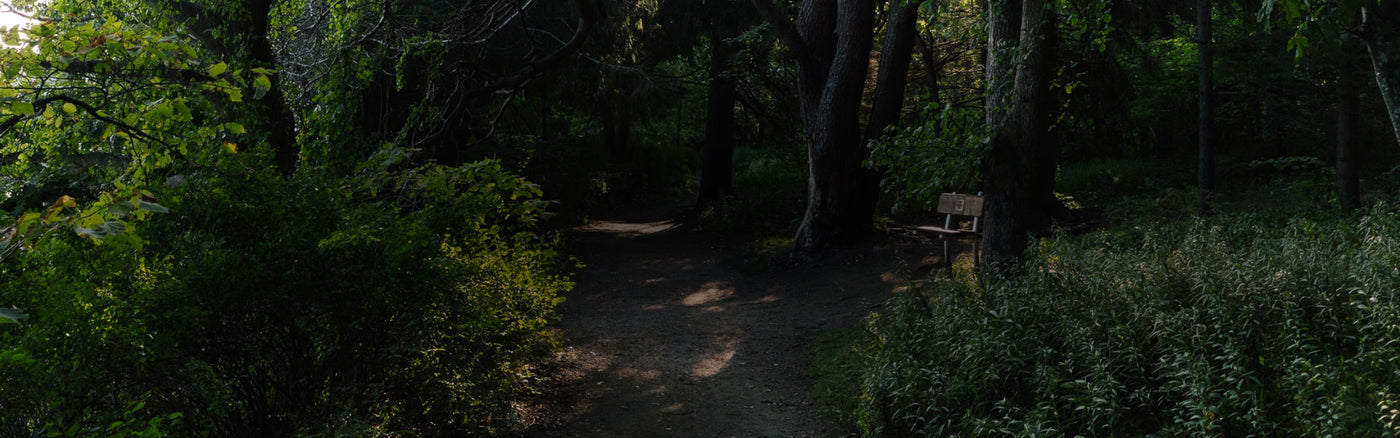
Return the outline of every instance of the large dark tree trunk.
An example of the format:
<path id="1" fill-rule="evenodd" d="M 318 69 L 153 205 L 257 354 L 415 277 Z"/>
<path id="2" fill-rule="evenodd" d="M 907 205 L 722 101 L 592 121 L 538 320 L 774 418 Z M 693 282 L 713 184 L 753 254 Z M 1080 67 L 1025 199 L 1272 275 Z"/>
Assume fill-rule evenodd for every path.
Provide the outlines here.
<path id="1" fill-rule="evenodd" d="M 1366 16 L 1366 22 L 1360 36 L 1366 44 L 1371 57 L 1377 83 L 1391 122 L 1396 140 L 1400 144 L 1400 51 L 1400 21 L 1400 1 L 1380 1 Z"/>
<path id="2" fill-rule="evenodd" d="M 625 97 L 613 97 L 605 101 L 600 108 L 601 113 L 602 135 L 604 145 L 611 156 L 616 160 L 625 160 L 630 158 L 630 129 L 631 117 L 629 108 L 625 101 Z"/>
<path id="3" fill-rule="evenodd" d="M 701 209 L 732 194 L 732 187 L 734 135 L 734 107 L 737 100 L 734 79 L 726 74 L 733 55 L 733 49 L 729 47 L 720 36 L 714 35 L 711 39 L 711 58 L 709 68 L 710 80 L 708 88 L 707 115 L 704 140 L 702 148 L 701 181 L 697 201 L 697 209 Z"/>
<path id="4" fill-rule="evenodd" d="M 835 38 L 829 48 L 832 57 L 823 80 L 811 85 L 801 84 L 804 108 L 815 109 L 803 114 L 809 161 L 809 183 L 807 207 L 795 238 L 794 252 L 803 255 L 856 242 L 867 236 L 873 223 L 874 199 L 878 192 L 878 182 L 872 172 L 862 165 L 867 152 L 862 141 L 860 126 L 860 106 L 869 60 L 874 20 L 874 0 L 843 0 L 838 2 L 817 0 L 812 2 L 828 5 L 822 10 L 803 9 L 806 20 L 800 21 L 804 35 L 813 36 L 834 30 Z M 819 72 L 801 69 L 800 78 L 816 79 Z M 830 27 L 815 27 L 830 22 Z"/>
<path id="5" fill-rule="evenodd" d="M 255 101 L 255 105 L 262 108 L 256 112 L 267 121 L 264 129 L 267 134 L 267 142 L 275 151 L 274 159 L 278 170 L 287 176 L 295 172 L 300 159 L 300 146 L 296 139 L 296 119 L 287 102 L 280 75 L 269 75 L 271 87 L 263 98 Z M 277 62 L 271 43 L 268 28 L 272 5 L 272 0 L 257 0 L 249 2 L 250 20 L 249 36 L 251 43 L 250 57 L 255 66 L 276 70 Z"/>
<path id="6" fill-rule="evenodd" d="M 878 192 L 879 174 L 863 166 L 868 154 L 861 127 L 861 106 L 874 32 L 875 0 L 804 0 L 795 23 L 789 21 L 770 0 L 753 0 L 759 11 L 798 61 L 798 95 L 808 153 L 809 178 L 807 207 L 795 238 L 794 255 L 805 256 L 829 248 L 853 243 L 870 235 Z M 905 87 L 913 32 L 905 32 L 914 18 L 899 14 L 916 12 L 916 8 L 902 3 L 893 4 L 892 32 L 885 45 L 887 60 L 883 60 L 877 83 L 881 90 L 873 98 L 878 114 L 871 114 L 874 132 L 880 132 L 890 123 L 897 121 Z"/>
<path id="7" fill-rule="evenodd" d="M 1336 170 L 1337 174 L 1336 189 L 1339 205 L 1343 211 L 1348 212 L 1358 207 L 1360 203 L 1358 170 L 1359 160 L 1358 154 L 1360 115 L 1359 90 L 1353 69 L 1345 62 L 1339 65 L 1337 129 Z"/>
<path id="8" fill-rule="evenodd" d="M 1211 195 L 1215 185 L 1215 149 L 1213 143 L 1214 106 L 1213 99 L 1214 89 L 1213 70 L 1213 46 L 1211 5 L 1210 0 L 1197 0 L 1198 88 L 1199 109 L 1198 120 L 1198 147 L 1199 145 L 1197 187 L 1199 191 L 1199 212 L 1204 215 L 1211 213 Z"/>
<path id="9" fill-rule="evenodd" d="M 172 4 L 151 3 L 163 8 L 169 6 L 174 19 L 182 21 L 188 26 L 192 36 L 221 59 L 240 60 L 248 63 L 248 67 L 260 67 L 277 71 L 277 62 L 269 36 L 269 21 L 273 5 L 272 0 L 247 0 L 242 3 L 243 13 L 228 14 L 219 12 L 191 2 L 176 2 Z M 275 151 L 274 162 L 280 172 L 289 175 L 294 172 L 299 161 L 300 148 L 296 138 L 296 120 L 286 100 L 280 75 L 270 75 L 271 87 L 261 99 L 250 102 L 253 110 L 264 123 L 257 130 L 265 133 L 267 144 Z"/>
<path id="10" fill-rule="evenodd" d="M 1046 223 L 1053 194 L 1055 158 L 1053 133 L 1049 132 L 1051 42 L 1054 31 L 1054 12 L 1046 0 L 993 0 L 989 3 L 986 122 L 991 133 L 983 173 L 985 227 L 984 246 L 989 263 L 1016 261 L 1027 246 L 1029 233 Z"/>

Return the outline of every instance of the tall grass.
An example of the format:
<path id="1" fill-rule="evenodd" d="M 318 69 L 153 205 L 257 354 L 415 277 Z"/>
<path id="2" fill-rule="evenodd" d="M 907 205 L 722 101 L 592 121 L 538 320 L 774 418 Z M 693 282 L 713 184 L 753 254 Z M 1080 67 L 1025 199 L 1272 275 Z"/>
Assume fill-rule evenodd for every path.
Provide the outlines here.
<path id="1" fill-rule="evenodd" d="M 937 281 L 919 291 L 899 295 L 888 313 L 871 320 L 870 358 L 862 372 L 861 402 L 849 414 L 865 436 L 1389 436 L 1400 434 L 1400 242 L 1400 208 L 1380 205 L 1358 219 L 1230 215 L 1145 227 L 1128 227 L 1077 237 L 1045 240 L 1028 254 L 1023 276 Z"/>

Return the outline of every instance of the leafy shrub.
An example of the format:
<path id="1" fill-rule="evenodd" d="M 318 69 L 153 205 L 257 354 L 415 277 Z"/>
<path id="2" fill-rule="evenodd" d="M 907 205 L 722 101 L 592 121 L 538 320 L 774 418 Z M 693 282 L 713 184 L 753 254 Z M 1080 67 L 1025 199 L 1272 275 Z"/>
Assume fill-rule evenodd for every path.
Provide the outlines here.
<path id="1" fill-rule="evenodd" d="M 925 110 L 923 125 L 904 128 L 872 141 L 870 157 L 866 165 L 885 171 L 882 186 L 885 196 L 891 200 L 891 210 L 897 213 L 903 211 L 933 211 L 940 194 L 947 192 L 972 192 L 979 184 L 980 165 L 984 152 L 984 142 L 987 137 L 979 110 L 931 107 Z"/>
<path id="2" fill-rule="evenodd" d="M 723 232 L 796 232 L 796 220 L 801 218 L 805 204 L 807 175 L 805 158 L 800 148 L 740 148 L 735 150 L 734 160 L 735 164 L 733 185 L 737 195 L 709 207 L 698 214 L 701 228 Z"/>
<path id="3" fill-rule="evenodd" d="M 898 295 L 891 311 L 872 322 L 871 362 L 864 371 L 863 404 L 852 413 L 864 434 L 878 436 L 1392 436 L 1400 432 L 1400 373 L 1400 271 L 1400 219 L 1394 207 L 1380 207 L 1358 221 L 1230 215 L 1147 228 L 1121 229 L 1047 241 L 1030 252 L 1023 275 L 977 281 L 939 281 L 921 292 Z"/>
<path id="4" fill-rule="evenodd" d="M 25 324 L 5 326 L 0 372 L 4 393 L 0 428 L 62 436 L 109 436 L 112 424 L 156 425 L 178 436 L 272 436 L 333 434 L 376 435 L 414 431 L 428 435 L 477 434 L 498 430 L 511 422 L 511 399 L 531 387 L 531 361 L 555 346 L 544 327 L 569 280 L 559 275 L 554 238 L 535 230 L 545 208 L 538 189 L 487 160 L 462 166 L 410 165 L 403 150 L 386 148 L 344 179 L 327 179 L 308 174 L 285 180 L 265 172 L 249 172 L 234 158 L 225 168 L 191 175 L 162 199 L 172 212 L 143 222 L 141 248 L 85 244 L 70 236 L 48 240 L 1 268 L 0 301 L 26 309 L 32 317 Z"/>

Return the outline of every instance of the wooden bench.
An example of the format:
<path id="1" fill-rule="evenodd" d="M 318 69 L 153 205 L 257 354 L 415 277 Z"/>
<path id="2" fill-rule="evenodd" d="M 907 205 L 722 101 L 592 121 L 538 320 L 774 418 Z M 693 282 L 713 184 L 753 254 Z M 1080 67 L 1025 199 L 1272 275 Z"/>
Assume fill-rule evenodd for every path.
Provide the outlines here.
<path id="1" fill-rule="evenodd" d="M 943 260 L 951 270 L 952 264 L 949 249 L 949 241 L 953 239 L 968 238 L 973 240 L 974 263 L 980 263 L 981 218 L 983 210 L 983 196 L 977 195 L 946 193 L 940 196 L 936 212 L 945 215 L 943 226 L 915 226 L 915 230 L 937 234 L 943 243 Z"/>

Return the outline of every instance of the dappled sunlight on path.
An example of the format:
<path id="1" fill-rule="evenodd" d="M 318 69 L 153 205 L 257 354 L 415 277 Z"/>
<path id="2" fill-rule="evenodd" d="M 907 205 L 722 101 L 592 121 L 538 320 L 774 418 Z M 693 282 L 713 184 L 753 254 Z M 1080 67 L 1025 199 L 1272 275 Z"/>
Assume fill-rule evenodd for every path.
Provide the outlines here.
<path id="1" fill-rule="evenodd" d="M 630 436 L 727 437 L 818 437 L 842 435 L 826 407 L 814 397 L 806 370 L 814 356 L 813 341 L 823 331 L 854 327 L 889 296 L 900 280 L 893 272 L 895 248 L 863 248 L 816 265 L 763 274 L 741 274 L 737 246 L 716 236 L 687 229 L 667 220 L 642 220 L 601 221 L 578 229 L 574 236 L 584 268 L 577 277 L 578 285 L 560 308 L 567 347 L 561 358 L 563 405 L 557 422 L 528 432 L 532 436 L 599 437 Z"/>

